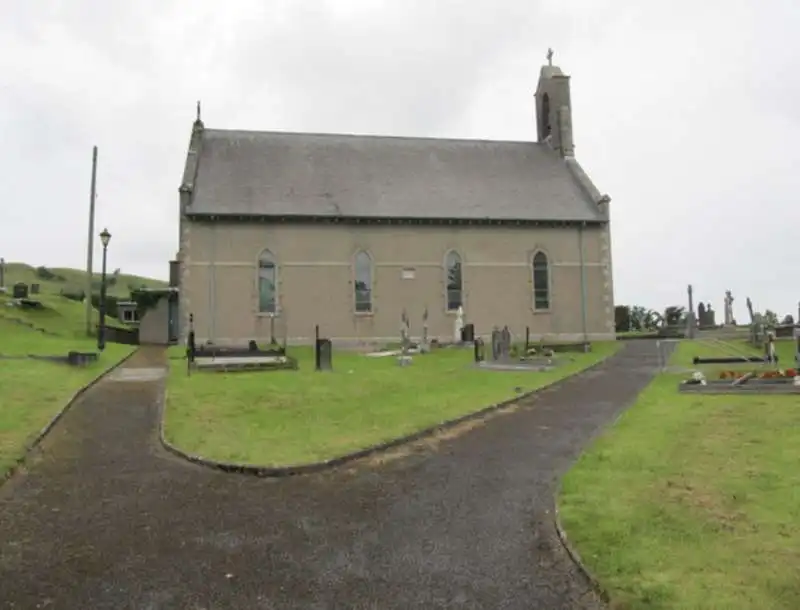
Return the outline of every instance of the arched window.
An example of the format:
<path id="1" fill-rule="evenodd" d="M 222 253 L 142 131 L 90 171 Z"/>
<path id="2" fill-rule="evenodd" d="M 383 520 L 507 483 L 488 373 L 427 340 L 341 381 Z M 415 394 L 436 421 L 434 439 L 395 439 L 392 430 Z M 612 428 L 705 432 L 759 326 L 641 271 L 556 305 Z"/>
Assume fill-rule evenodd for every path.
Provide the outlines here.
<path id="1" fill-rule="evenodd" d="M 447 288 L 447 292 L 446 303 L 448 311 L 454 311 L 463 305 L 462 295 L 463 284 L 462 275 L 462 263 L 460 255 L 454 251 L 450 251 L 445 258 L 445 265 Z"/>
<path id="2" fill-rule="evenodd" d="M 370 256 L 367 252 L 361 251 L 355 255 L 355 277 L 354 285 L 355 311 L 361 313 L 367 313 L 372 312 L 372 261 Z"/>
<path id="3" fill-rule="evenodd" d="M 550 308 L 550 291 L 549 268 L 548 259 L 545 253 L 540 251 L 535 254 L 533 258 L 533 275 L 534 309 L 539 310 L 545 310 Z"/>
<path id="4" fill-rule="evenodd" d="M 550 116 L 550 104 L 549 95 L 544 92 L 542 100 L 541 113 L 542 111 L 542 117 L 540 118 L 543 132 L 541 137 L 545 138 L 551 133 Z"/>
<path id="5" fill-rule="evenodd" d="M 275 259 L 272 253 L 268 250 L 264 250 L 259 256 L 258 269 L 258 279 L 259 313 L 276 313 L 277 309 L 277 302 L 276 279 L 277 272 Z"/>

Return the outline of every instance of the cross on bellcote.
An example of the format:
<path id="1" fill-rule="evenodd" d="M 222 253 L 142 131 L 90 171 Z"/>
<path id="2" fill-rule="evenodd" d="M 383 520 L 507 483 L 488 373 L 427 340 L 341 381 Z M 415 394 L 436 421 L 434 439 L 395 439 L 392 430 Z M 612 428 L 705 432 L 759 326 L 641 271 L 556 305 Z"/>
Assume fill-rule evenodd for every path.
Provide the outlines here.
<path id="1" fill-rule="evenodd" d="M 548 65 L 552 67 L 552 60 L 554 53 L 552 48 L 548 48 L 548 50 L 546 56 L 548 61 Z"/>

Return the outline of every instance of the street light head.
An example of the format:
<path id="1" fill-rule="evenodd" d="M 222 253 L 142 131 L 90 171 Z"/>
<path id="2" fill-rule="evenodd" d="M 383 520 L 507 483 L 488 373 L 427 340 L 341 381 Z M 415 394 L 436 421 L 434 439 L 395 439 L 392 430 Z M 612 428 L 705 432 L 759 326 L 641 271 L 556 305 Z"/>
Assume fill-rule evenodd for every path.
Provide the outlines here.
<path id="1" fill-rule="evenodd" d="M 103 247 L 107 247 L 110 240 L 111 236 L 107 229 L 104 229 L 100 236 Z"/>

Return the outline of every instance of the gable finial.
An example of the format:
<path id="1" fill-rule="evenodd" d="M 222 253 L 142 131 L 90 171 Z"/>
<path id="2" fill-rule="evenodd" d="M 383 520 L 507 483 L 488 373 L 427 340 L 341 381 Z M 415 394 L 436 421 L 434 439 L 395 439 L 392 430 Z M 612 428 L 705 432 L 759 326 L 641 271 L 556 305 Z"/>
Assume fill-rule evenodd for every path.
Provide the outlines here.
<path id="1" fill-rule="evenodd" d="M 201 102 L 198 100 L 196 104 L 196 119 L 197 121 L 201 121 Z"/>
<path id="2" fill-rule="evenodd" d="M 554 53 L 552 48 L 548 48 L 548 50 L 546 56 L 548 61 L 548 65 L 552 67 L 552 60 Z"/>

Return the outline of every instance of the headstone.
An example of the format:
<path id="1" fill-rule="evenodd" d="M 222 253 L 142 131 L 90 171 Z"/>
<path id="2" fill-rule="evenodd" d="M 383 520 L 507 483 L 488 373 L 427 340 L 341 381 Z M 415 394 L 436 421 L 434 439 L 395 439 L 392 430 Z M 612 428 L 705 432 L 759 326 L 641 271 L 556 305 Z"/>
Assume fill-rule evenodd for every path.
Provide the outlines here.
<path id="1" fill-rule="evenodd" d="M 800 321 L 798 321 L 798 325 L 794 329 L 794 337 L 796 341 L 796 354 L 795 356 L 796 364 L 800 369 Z M 800 378 L 799 374 L 797 378 Z"/>
<path id="2" fill-rule="evenodd" d="M 458 343 L 461 342 L 461 330 L 464 324 L 464 313 L 463 306 L 459 306 L 457 310 L 456 315 L 454 322 L 454 342 Z"/>
<path id="3" fill-rule="evenodd" d="M 715 316 L 715 312 L 712 307 L 711 303 L 706 304 L 706 309 L 705 316 L 706 314 L 705 326 L 716 326 Z"/>
<path id="4" fill-rule="evenodd" d="M 427 353 L 430 349 L 429 341 L 428 336 L 428 310 L 427 305 L 423 312 L 422 324 L 422 328 L 423 332 L 420 344 L 420 352 Z"/>
<path id="5" fill-rule="evenodd" d="M 505 326 L 501 332 L 501 345 L 502 349 L 501 354 L 501 359 L 506 361 L 510 359 L 511 345 L 512 340 L 511 338 L 511 334 L 507 326 Z"/>
<path id="6" fill-rule="evenodd" d="M 188 376 L 195 361 L 196 353 L 197 352 L 195 334 L 193 323 L 193 314 L 189 313 L 189 329 L 187 337 L 186 357 L 187 359 L 187 374 Z"/>
<path id="7" fill-rule="evenodd" d="M 485 358 L 485 345 L 483 340 L 479 337 L 474 339 L 474 359 L 476 363 L 484 362 Z"/>
<path id="8" fill-rule="evenodd" d="M 328 371 L 332 370 L 332 341 L 326 338 L 316 339 L 316 357 L 317 371 Z"/>
<path id="9" fill-rule="evenodd" d="M 464 343 L 472 343 L 475 337 L 474 324 L 470 323 L 463 326 L 461 332 L 461 341 Z"/>
<path id="10" fill-rule="evenodd" d="M 734 324 L 732 307 L 734 299 L 730 290 L 725 292 L 724 309 L 724 321 L 725 325 L 730 325 Z"/>
<path id="11" fill-rule="evenodd" d="M 29 290 L 28 285 L 24 283 L 20 282 L 15 284 L 14 283 L 12 295 L 14 299 L 23 299 L 28 298 Z"/>
<path id="12" fill-rule="evenodd" d="M 401 339 L 401 353 L 397 360 L 399 366 L 407 366 L 411 364 L 412 359 L 409 354 L 410 342 L 410 324 L 406 309 L 404 308 L 401 315 L 400 337 Z"/>
<path id="13" fill-rule="evenodd" d="M 34 283 L 30 285 L 30 293 L 34 295 L 39 294 L 40 292 L 40 284 L 36 283 Z"/>
<path id="14" fill-rule="evenodd" d="M 501 357 L 501 344 L 502 338 L 501 331 L 495 327 L 492 331 L 491 336 L 491 355 L 492 361 L 499 361 Z"/>
<path id="15" fill-rule="evenodd" d="M 500 330 L 496 328 L 492 331 L 492 361 L 506 362 L 510 359 L 511 343 L 511 335 L 507 326 Z"/>

